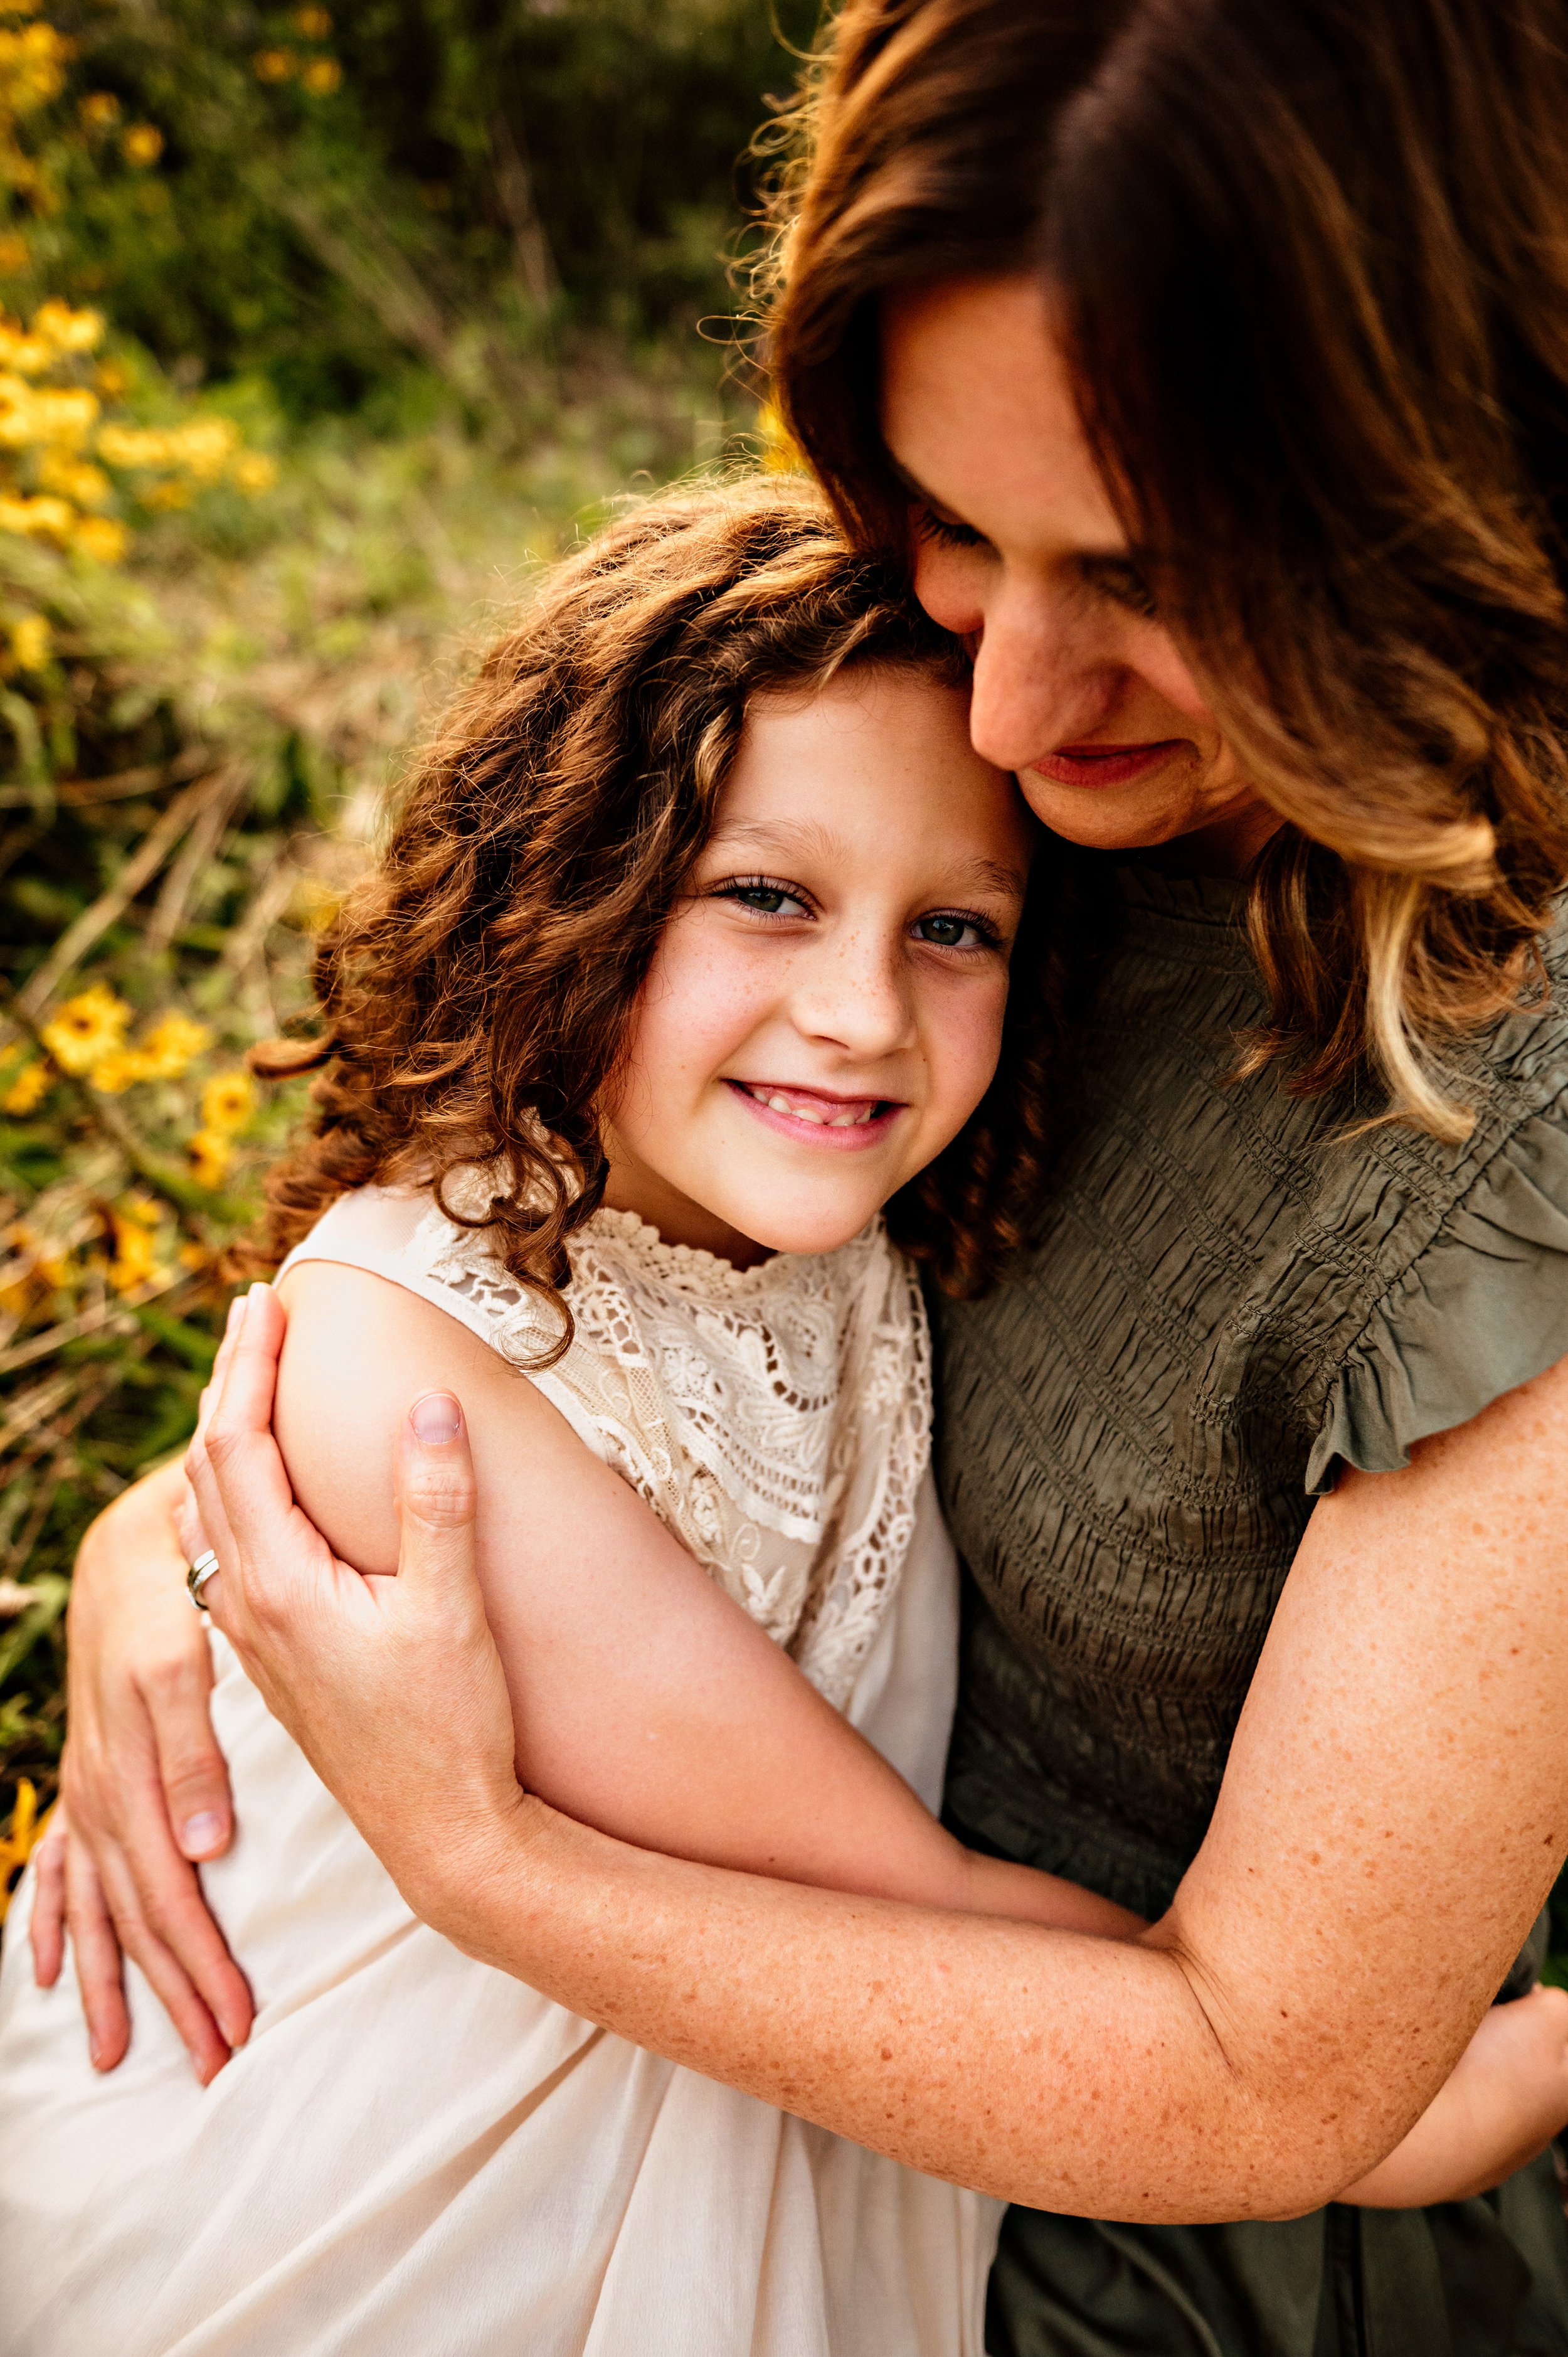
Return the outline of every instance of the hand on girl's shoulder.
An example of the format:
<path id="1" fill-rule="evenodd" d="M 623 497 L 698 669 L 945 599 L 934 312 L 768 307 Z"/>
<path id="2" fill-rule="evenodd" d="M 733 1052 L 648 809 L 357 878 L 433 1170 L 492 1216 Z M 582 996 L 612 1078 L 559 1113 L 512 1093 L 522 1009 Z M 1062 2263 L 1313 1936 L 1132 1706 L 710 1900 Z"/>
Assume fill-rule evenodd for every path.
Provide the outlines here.
<path id="1" fill-rule="evenodd" d="M 446 1312 L 388 1279 L 340 1263 L 305 1262 L 287 1273 L 279 1289 L 289 1320 L 279 1372 L 274 1426 L 296 1499 L 341 1557 L 364 1572 L 394 1572 L 400 1541 L 393 1487 L 399 1426 L 414 1399 L 432 1388 L 451 1391 L 461 1401 L 484 1495 L 534 1482 L 553 1492 L 560 1480 L 604 1471 L 547 1400 L 516 1370 Z"/>

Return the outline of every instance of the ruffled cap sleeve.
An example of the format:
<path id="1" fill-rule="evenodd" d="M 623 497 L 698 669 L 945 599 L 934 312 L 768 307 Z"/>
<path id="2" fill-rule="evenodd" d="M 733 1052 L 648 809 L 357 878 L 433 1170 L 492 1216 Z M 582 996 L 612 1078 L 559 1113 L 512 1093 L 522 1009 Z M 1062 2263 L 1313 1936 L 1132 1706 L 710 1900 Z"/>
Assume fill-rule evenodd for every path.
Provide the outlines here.
<path id="1" fill-rule="evenodd" d="M 1468 1421 L 1498 1398 L 1568 1355 L 1568 1098 L 1559 1098 L 1512 1133 L 1449 1213 L 1431 1240 L 1377 1305 L 1333 1383 L 1307 1468 L 1306 1488 L 1314 1495 L 1331 1491 L 1339 1463 L 1375 1472 L 1406 1466 L 1413 1443 Z"/>

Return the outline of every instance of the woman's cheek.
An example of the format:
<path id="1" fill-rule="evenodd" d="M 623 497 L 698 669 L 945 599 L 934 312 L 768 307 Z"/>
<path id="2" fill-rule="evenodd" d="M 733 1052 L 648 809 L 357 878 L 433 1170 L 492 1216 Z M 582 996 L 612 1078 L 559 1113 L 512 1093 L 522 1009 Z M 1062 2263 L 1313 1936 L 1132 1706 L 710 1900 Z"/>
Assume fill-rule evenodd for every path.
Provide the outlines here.
<path id="1" fill-rule="evenodd" d="M 918 603 L 937 624 L 961 638 L 970 637 L 983 630 L 984 619 L 984 593 L 989 568 L 982 554 L 970 550 L 940 547 L 917 538 L 912 566 L 912 585 Z"/>

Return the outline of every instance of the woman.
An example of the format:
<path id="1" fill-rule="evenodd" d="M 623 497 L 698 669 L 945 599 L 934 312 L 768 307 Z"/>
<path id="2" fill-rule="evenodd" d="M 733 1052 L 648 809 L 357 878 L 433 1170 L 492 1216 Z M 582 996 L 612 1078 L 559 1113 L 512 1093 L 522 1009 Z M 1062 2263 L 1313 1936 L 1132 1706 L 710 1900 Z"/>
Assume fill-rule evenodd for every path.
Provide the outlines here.
<path id="1" fill-rule="evenodd" d="M 1380 2218 L 1322 2209 L 1427 2101 L 1509 1971 L 1568 1846 L 1568 1681 L 1558 1598 L 1568 1479 L 1568 1028 L 1555 901 L 1568 870 L 1563 484 L 1568 396 L 1568 11 L 1552 0 L 1146 0 L 1051 8 L 1014 0 L 863 0 L 844 14 L 825 70 L 773 335 L 792 427 L 862 538 L 910 533 L 918 595 L 975 652 L 974 740 L 1083 858 L 1059 945 L 1085 984 L 1058 1160 L 1031 1254 L 989 1301 L 940 1312 L 939 1448 L 947 1507 L 972 1581 L 949 1813 L 968 1835 L 1165 1918 L 1133 1950 L 836 1900 L 631 1853 L 508 1792 L 505 1743 L 446 1656 L 451 1755 L 365 1776 L 353 1729 L 441 1600 L 418 1580 L 384 1605 L 385 1643 L 340 1648 L 263 1488 L 259 1363 L 218 1429 L 239 1528 L 222 1609 L 257 1674 L 419 1910 L 453 1938 L 633 2039 L 925 2169 L 1012 2197 L 989 2326 L 998 2351 L 1534 2352 L 1568 2350 L 1568 2252 L 1544 2159 L 1485 2201 Z M 245 2007 L 161 1817 L 160 1760 L 190 1857 L 223 1839 L 220 1787 L 165 1554 L 130 1570 L 145 1501 L 89 1548 L 76 1612 L 77 1718 L 66 1789 L 121 1932 L 214 2065 Z M 72 1925 L 106 2060 L 118 2039 L 105 1903 L 76 1845 Z"/>

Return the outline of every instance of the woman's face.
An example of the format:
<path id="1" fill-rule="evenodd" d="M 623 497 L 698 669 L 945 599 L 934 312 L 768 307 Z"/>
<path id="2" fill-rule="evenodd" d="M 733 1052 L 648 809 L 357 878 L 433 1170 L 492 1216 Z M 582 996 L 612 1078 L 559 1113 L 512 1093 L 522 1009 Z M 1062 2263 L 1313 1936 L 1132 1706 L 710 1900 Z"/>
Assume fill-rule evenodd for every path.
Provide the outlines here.
<path id="1" fill-rule="evenodd" d="M 999 1051 L 1009 960 L 1035 832 L 1011 778 L 977 757 L 968 738 L 966 694 L 905 670 L 850 670 L 820 691 L 755 698 L 711 834 L 684 897 L 663 933 L 638 1006 L 626 1069 L 607 1109 L 610 1205 L 638 1211 L 670 1241 L 710 1249 L 744 1265 L 771 1251 L 817 1253 L 841 1245 L 954 1136 L 988 1087 Z"/>
<path id="2" fill-rule="evenodd" d="M 1041 283 L 1026 276 L 944 282 L 887 299 L 882 317 L 884 436 L 911 493 L 918 596 L 934 619 L 967 640 L 976 664 L 971 725 L 977 751 L 1016 775 L 1031 808 L 1058 834 L 1095 848 L 1153 846 L 1187 836 L 1197 864 L 1240 873 L 1278 822 L 1244 779 L 1176 644 L 1153 610 L 1146 587 L 1085 443 Z"/>

